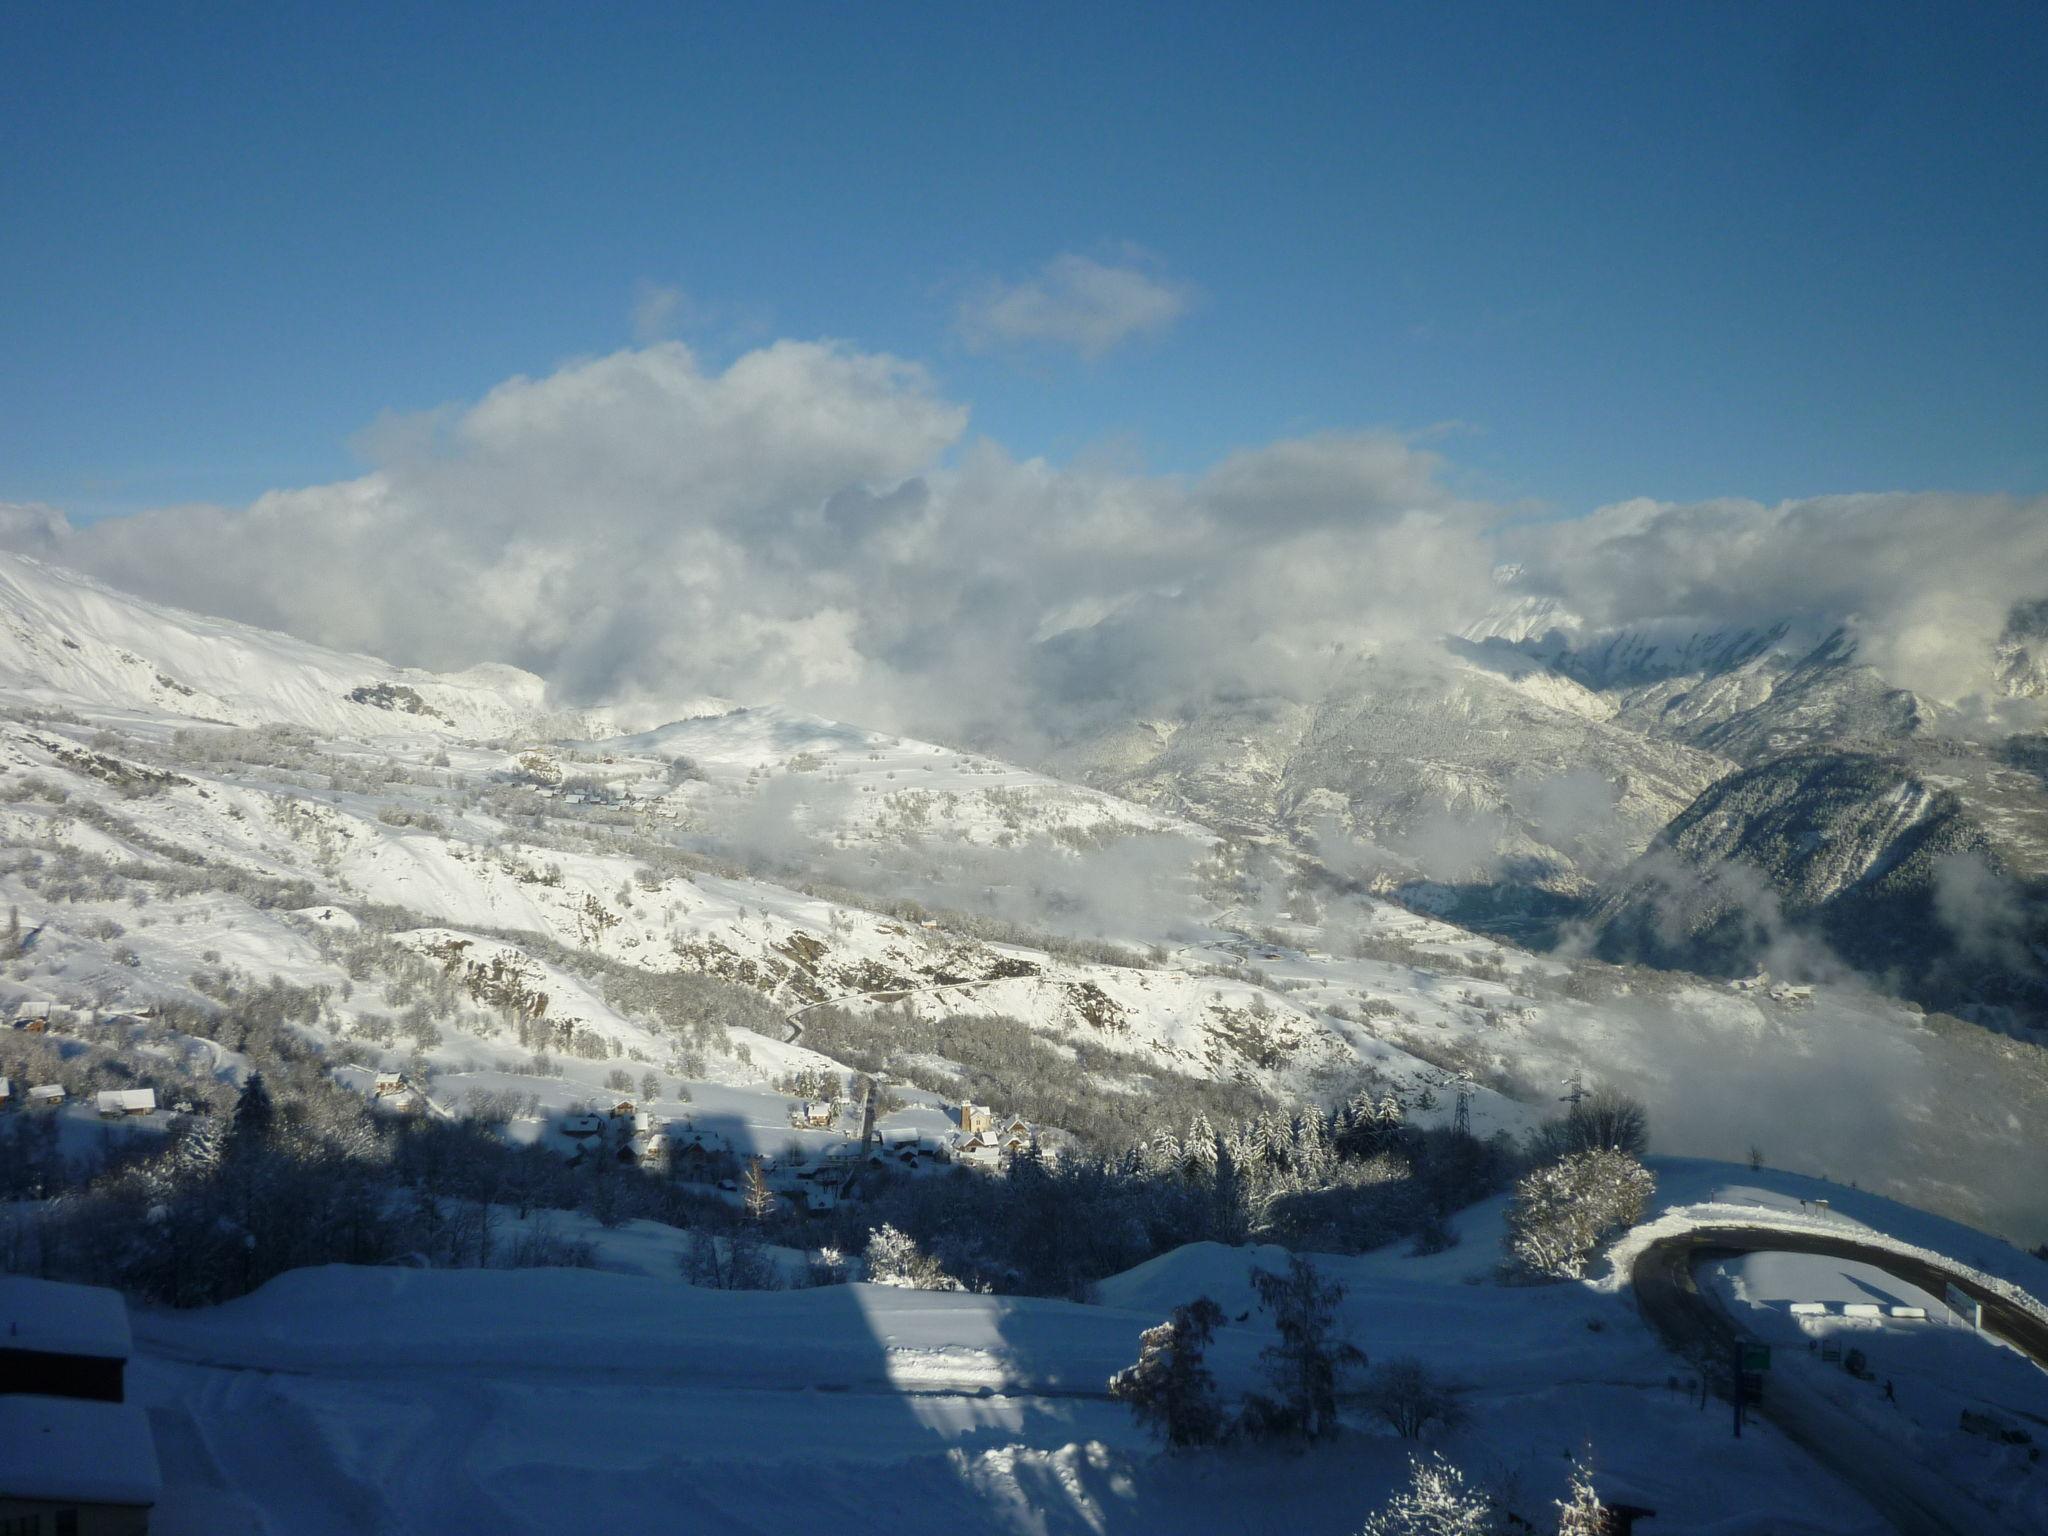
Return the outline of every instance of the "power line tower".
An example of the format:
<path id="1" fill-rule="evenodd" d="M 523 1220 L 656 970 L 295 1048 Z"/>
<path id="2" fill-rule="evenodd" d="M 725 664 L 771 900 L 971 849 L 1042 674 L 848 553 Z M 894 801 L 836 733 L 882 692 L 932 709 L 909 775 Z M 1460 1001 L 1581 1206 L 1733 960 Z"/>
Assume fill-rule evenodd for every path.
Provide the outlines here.
<path id="1" fill-rule="evenodd" d="M 1455 1082 L 1456 1093 L 1453 1128 L 1460 1135 L 1470 1135 L 1470 1107 L 1475 1085 L 1469 1072 L 1461 1072 Z"/>
<path id="2" fill-rule="evenodd" d="M 1580 1104 L 1585 1096 L 1582 1074 L 1578 1069 L 1574 1070 L 1566 1081 L 1567 1091 L 1559 1100 L 1576 1108 Z"/>

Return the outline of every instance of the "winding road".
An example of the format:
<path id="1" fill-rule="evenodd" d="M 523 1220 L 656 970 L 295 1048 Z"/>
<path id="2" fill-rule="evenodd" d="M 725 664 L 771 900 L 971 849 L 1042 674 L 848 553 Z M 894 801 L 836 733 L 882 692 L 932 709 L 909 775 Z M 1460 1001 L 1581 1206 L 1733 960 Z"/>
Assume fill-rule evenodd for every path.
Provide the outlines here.
<path id="1" fill-rule="evenodd" d="M 1676 1351 L 1697 1362 L 1719 1391 L 1727 1388 L 1726 1362 L 1747 1334 L 1717 1301 L 1699 1290 L 1692 1273 L 1699 1262 L 1757 1252 L 1812 1254 L 1866 1263 L 1938 1297 L 1950 1283 L 1983 1305 L 1983 1331 L 2011 1345 L 2048 1371 L 2048 1322 L 1967 1276 L 1930 1261 L 1850 1238 L 1764 1227 L 1704 1227 L 1655 1242 L 1636 1257 L 1631 1278 L 1642 1314 Z M 1778 1373 L 1755 1410 L 1842 1481 L 1862 1495 L 1905 1536 L 1987 1536 L 2012 1529 L 1953 1484 L 1904 1457 L 1861 1422 L 1798 1382 L 1792 1373 Z"/>

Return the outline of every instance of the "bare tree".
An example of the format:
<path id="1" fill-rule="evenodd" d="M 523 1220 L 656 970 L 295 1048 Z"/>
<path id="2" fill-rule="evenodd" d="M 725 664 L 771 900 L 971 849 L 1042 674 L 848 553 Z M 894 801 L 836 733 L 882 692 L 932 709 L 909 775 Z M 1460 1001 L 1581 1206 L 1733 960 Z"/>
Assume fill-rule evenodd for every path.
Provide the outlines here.
<path id="1" fill-rule="evenodd" d="M 1536 1132 L 1533 1149 L 1540 1158 L 1551 1160 L 1581 1152 L 1612 1149 L 1640 1159 L 1648 1148 L 1647 1111 L 1641 1102 L 1610 1088 L 1599 1088 L 1571 1106 L 1564 1118 L 1548 1122 Z"/>
<path id="2" fill-rule="evenodd" d="M 748 1216 L 758 1223 L 765 1220 L 773 1211 L 776 1198 L 766 1179 L 763 1162 L 758 1155 L 748 1161 L 744 1178 L 744 1198 Z"/>
<path id="3" fill-rule="evenodd" d="M 1420 1440 L 1432 1426 L 1455 1428 L 1464 1417 L 1462 1408 L 1452 1390 L 1415 1357 L 1405 1356 L 1385 1361 L 1371 1370 L 1364 1387 L 1364 1404 L 1404 1440 Z"/>

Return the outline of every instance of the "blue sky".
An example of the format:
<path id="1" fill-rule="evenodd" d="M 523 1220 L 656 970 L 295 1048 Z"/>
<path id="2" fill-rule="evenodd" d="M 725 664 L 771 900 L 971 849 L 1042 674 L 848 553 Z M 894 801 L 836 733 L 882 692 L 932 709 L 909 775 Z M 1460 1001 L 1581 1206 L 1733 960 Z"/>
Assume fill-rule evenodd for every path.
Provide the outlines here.
<path id="1" fill-rule="evenodd" d="M 8 85 L 0 104 L 0 499 L 48 501 L 80 517 L 192 499 L 231 501 L 358 472 L 351 439 L 381 414 L 476 398 L 502 380 L 634 343 L 636 298 L 677 289 L 665 326 L 717 361 L 777 337 L 833 337 L 921 361 L 982 432 L 1019 454 L 1119 456 L 1159 469 L 1200 469 L 1239 447 L 1336 427 L 1432 428 L 1472 494 L 1567 514 L 1630 495 L 1785 497 L 1861 489 L 2043 490 L 2048 458 L 2048 11 L 2039 6 L 818 6 L 359 6 L 15 7 L 4 24 Z M 962 333 L 961 311 L 1065 255 L 1136 272 L 1173 298 L 1171 319 L 1098 352 Z"/>

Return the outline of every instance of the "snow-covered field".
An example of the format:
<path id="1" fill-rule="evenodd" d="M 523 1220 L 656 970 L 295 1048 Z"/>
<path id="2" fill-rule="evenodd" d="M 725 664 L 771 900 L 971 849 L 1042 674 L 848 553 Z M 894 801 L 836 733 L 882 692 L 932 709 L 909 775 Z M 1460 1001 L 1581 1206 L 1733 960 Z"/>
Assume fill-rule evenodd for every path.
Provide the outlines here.
<path id="1" fill-rule="evenodd" d="M 764 1293 L 704 1291 L 650 1273 L 321 1269 L 291 1273 L 244 1300 L 194 1313 L 139 1312 L 134 1394 L 151 1407 L 168 1484 L 155 1528 L 164 1532 L 491 1529 L 515 1532 L 652 1520 L 687 1530 L 767 1532 L 818 1519 L 876 1519 L 909 1533 L 972 1527 L 1003 1532 L 1353 1531 L 1405 1475 L 1407 1446 L 1355 1408 L 1339 1441 L 1298 1455 L 1249 1449 L 1162 1455 L 1103 1392 L 1109 1374 L 1135 1357 L 1137 1335 L 1177 1303 L 1210 1294 L 1228 1315 L 1209 1358 L 1226 1392 L 1255 1384 L 1270 1329 L 1254 1305 L 1249 1272 L 1285 1254 L 1209 1244 L 1178 1250 L 1101 1284 L 1097 1305 L 854 1286 Z M 1374 1360 L 1412 1353 L 1459 1385 L 1471 1421 L 1430 1445 L 1537 1514 L 1561 1493 L 1572 1455 L 1588 1458 L 1606 1497 L 1655 1507 L 1664 1532 L 1873 1532 L 1885 1528 L 1873 1512 L 1761 1424 L 1733 1441 L 1722 1408 L 1704 1412 L 1622 1291 L 1597 1285 L 1503 1286 L 1492 1278 L 1501 1213 L 1497 1202 L 1463 1214 L 1461 1246 L 1424 1259 L 1388 1253 L 1316 1261 L 1347 1288 L 1342 1324 Z M 1918 1354 L 1895 1349 L 1902 1413 L 1924 1399 L 1932 1426 L 1954 1401 L 1994 1398 L 2021 1412 L 2042 1406 L 2042 1373 L 2017 1359 L 1988 1376 L 1997 1347 L 1926 1323 Z M 1798 1182 L 1682 1162 L 1661 1169 L 1686 1204 L 1725 1210 L 1762 1197 L 1796 1211 Z M 1812 1271 L 1761 1257 L 1728 1278 L 1731 1298 L 1828 1289 Z M 1982 1442 L 1927 1429 L 1929 1452 L 1998 1458 Z M 1865 1216 L 1896 1216 L 1903 1240 L 1927 1238 L 1927 1220 L 1875 1201 Z"/>

